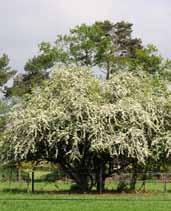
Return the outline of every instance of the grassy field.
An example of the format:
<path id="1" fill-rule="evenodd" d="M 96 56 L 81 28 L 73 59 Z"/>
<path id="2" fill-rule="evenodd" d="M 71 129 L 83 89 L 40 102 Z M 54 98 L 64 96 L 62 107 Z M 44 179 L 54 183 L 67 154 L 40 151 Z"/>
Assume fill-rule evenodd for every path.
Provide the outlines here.
<path id="1" fill-rule="evenodd" d="M 34 194 L 30 193 L 31 187 L 30 183 L 28 187 L 26 182 L 16 182 L 12 181 L 0 182 L 0 211 L 56 211 L 54 210 L 63 211 L 114 211 L 112 210 L 121 211 L 171 211 L 171 183 L 167 183 L 167 191 L 168 192 L 164 193 L 164 183 L 157 181 L 148 181 L 146 187 L 147 193 L 125 194 L 127 193 L 117 194 L 115 193 L 111 194 L 107 193 L 100 195 L 94 194 L 71 194 L 69 190 L 72 184 L 73 184 L 70 180 L 53 182 L 39 181 L 43 174 L 47 174 L 49 172 L 36 172 L 35 179 L 36 179 L 35 186 L 36 193 Z M 116 189 L 117 183 L 113 181 L 106 183 L 106 189 L 111 191 Z M 59 191 L 68 191 L 68 193 L 63 194 Z M 137 184 L 137 190 L 141 184 L 141 183 Z"/>
<path id="2" fill-rule="evenodd" d="M 71 187 L 74 183 L 68 180 L 64 181 L 59 181 L 61 180 L 54 182 L 49 181 L 45 181 L 39 182 L 41 181 L 35 181 L 35 191 L 38 192 L 70 192 L 70 189 Z M 26 182 L 11 182 L 7 181 L 5 182 L 0 182 L 0 191 L 3 192 L 31 192 L 31 183 L 27 184 Z M 165 188 L 166 188 L 168 192 L 171 192 L 171 183 L 167 183 L 165 187 L 165 184 L 161 182 L 151 181 L 147 181 L 146 187 L 146 191 L 149 192 L 157 193 L 160 192 L 165 192 Z M 111 192 L 111 191 L 115 192 L 117 188 L 117 182 L 113 181 L 109 182 L 106 182 L 105 188 L 106 190 Z M 142 184 L 141 182 L 137 182 L 137 192 L 138 191 Z M 95 186 L 94 189 L 95 191 Z"/>
<path id="3" fill-rule="evenodd" d="M 121 211 L 171 211 L 171 193 L 151 194 L 116 194 L 108 195 L 110 194 L 98 195 L 88 195 L 84 194 L 80 195 L 76 194 L 69 195 L 55 194 L 29 194 L 23 193 L 25 194 L 4 193 L 0 192 L 0 210 L 3 211 L 36 211 L 56 211 L 54 210 L 63 211 L 95 211 L 93 210 L 100 211 L 114 211 L 112 210 Z"/>
<path id="4" fill-rule="evenodd" d="M 70 183 L 60 181 L 57 185 L 53 183 L 42 183 L 40 182 L 35 184 L 36 194 L 26 193 L 25 184 L 23 183 L 0 183 L 0 211 L 56 211 L 54 210 L 63 211 L 114 211 L 112 210 L 121 211 L 171 211 L 171 192 L 169 189 L 167 193 L 162 192 L 162 188 L 163 184 L 157 183 L 148 183 L 147 189 L 150 191 L 146 193 L 128 194 L 123 193 L 121 194 L 112 193 L 114 194 L 104 194 L 100 195 L 94 194 L 68 194 L 70 193 L 62 194 L 58 190 L 69 190 Z M 117 185 L 110 183 L 108 188 L 111 189 Z M 160 192 L 157 191 L 159 188 Z"/>

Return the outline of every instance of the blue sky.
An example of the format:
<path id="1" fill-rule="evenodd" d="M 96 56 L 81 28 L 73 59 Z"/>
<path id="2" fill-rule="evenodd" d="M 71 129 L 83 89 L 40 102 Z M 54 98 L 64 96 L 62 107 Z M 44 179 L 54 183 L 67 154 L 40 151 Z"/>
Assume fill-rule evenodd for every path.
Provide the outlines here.
<path id="1" fill-rule="evenodd" d="M 41 41 L 54 41 L 57 34 L 68 32 L 69 28 L 70 28 L 81 23 L 91 23 L 97 20 L 104 20 L 108 19 L 114 22 L 125 20 L 134 23 L 134 35 L 141 38 L 145 44 L 150 43 L 154 43 L 159 49 L 162 55 L 171 59 L 171 0 L 0 0 L 0 24 L 1 28 L 0 33 L 0 54 L 4 52 L 10 56 L 11 60 L 11 66 L 12 66 L 22 72 L 24 64 L 30 56 L 31 57 L 36 54 L 38 49 L 37 46 Z"/>

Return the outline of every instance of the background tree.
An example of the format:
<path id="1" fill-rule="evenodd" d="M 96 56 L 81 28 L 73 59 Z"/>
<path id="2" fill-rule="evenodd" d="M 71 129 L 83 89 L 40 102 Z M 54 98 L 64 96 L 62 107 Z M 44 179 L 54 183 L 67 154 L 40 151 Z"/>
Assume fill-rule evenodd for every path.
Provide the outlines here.
<path id="1" fill-rule="evenodd" d="M 6 91 L 6 84 L 10 78 L 11 79 L 16 73 L 16 71 L 12 69 L 9 65 L 10 60 L 9 59 L 7 55 L 6 54 L 2 54 L 4 55 L 0 56 L 0 114 L 1 112 L 0 116 L 2 117 L 4 112 L 6 111 L 5 104 L 3 97 L 3 93 L 4 95 Z M 1 125 L 2 127 L 2 124 Z"/>
<path id="2" fill-rule="evenodd" d="M 0 84 L 1 90 L 2 92 L 2 88 L 6 83 L 16 72 L 17 71 L 12 70 L 10 66 L 9 68 L 9 59 L 7 55 L 5 54 L 3 54 L 0 58 Z"/>
<path id="3" fill-rule="evenodd" d="M 129 60 L 130 66 L 130 70 L 134 70 L 138 68 L 136 67 L 140 67 L 144 70 L 151 74 L 162 74 L 161 70 L 162 71 L 165 71 L 163 62 L 163 58 L 159 55 L 158 50 L 154 45 L 147 45 L 147 47 L 142 49 L 136 49 L 135 52 L 135 57 L 131 58 L 131 60 Z"/>
<path id="4" fill-rule="evenodd" d="M 5 128 L 6 118 L 6 113 L 8 110 L 8 108 L 4 101 L 0 100 L 0 140 L 3 138 L 1 137 L 2 133 L 3 132 Z"/>
<path id="5" fill-rule="evenodd" d="M 25 66 L 25 72 L 21 78 L 14 80 L 14 84 L 13 88 L 7 90 L 7 95 L 17 95 L 21 96 L 25 93 L 30 93 L 32 88 L 36 86 L 41 86 L 44 79 L 47 79 L 51 68 L 56 64 L 74 64 L 84 66 L 96 67 L 104 69 L 106 73 L 106 78 L 108 79 L 111 72 L 113 72 L 127 60 L 128 61 L 127 57 L 135 57 L 135 53 L 136 49 L 143 49 L 140 39 L 132 38 L 132 24 L 125 22 L 119 22 L 115 24 L 108 21 L 103 22 L 96 22 L 91 25 L 82 24 L 71 29 L 69 34 L 63 35 L 58 35 L 56 40 L 53 45 L 48 42 L 42 42 L 39 46 L 39 54 L 31 59 L 29 59 Z"/>
<path id="6" fill-rule="evenodd" d="M 4 130 L 6 122 L 6 116 L 9 110 L 9 105 L 5 100 L 3 97 L 3 94 L 5 94 L 5 85 L 11 77 L 15 75 L 16 71 L 12 70 L 10 66 L 9 65 L 9 59 L 7 55 L 6 54 L 2 54 L 4 55 L 0 56 L 0 141 L 2 138 L 2 133 Z"/>

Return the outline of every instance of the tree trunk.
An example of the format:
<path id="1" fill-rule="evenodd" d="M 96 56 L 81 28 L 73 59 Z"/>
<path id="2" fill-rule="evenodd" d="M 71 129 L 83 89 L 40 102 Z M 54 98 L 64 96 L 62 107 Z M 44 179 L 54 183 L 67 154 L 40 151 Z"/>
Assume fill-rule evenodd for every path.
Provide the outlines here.
<path id="1" fill-rule="evenodd" d="M 109 80 L 110 76 L 110 64 L 111 63 L 107 62 L 107 67 L 106 80 Z"/>
<path id="2" fill-rule="evenodd" d="M 20 167 L 17 167 L 17 182 L 20 182 L 21 180 L 21 172 Z"/>
<path id="3" fill-rule="evenodd" d="M 130 185 L 130 189 L 131 191 L 135 191 L 136 187 L 137 176 L 138 175 L 134 172 L 131 179 Z"/>
<path id="4" fill-rule="evenodd" d="M 99 168 L 97 172 L 97 176 L 96 177 L 97 182 L 96 189 L 97 187 L 97 192 L 101 194 L 102 193 L 103 193 L 105 188 L 105 184 L 104 169 L 103 162 L 101 161 Z"/>
<path id="5" fill-rule="evenodd" d="M 93 185 L 93 179 L 92 175 L 88 172 L 88 168 L 86 172 L 86 170 L 82 171 L 78 169 L 72 168 L 69 164 L 63 163 L 62 162 L 61 166 L 63 170 L 70 178 L 74 180 L 74 181 L 78 186 L 81 192 L 87 192 L 91 190 Z"/>
<path id="6" fill-rule="evenodd" d="M 131 191 L 135 191 L 136 187 L 137 177 L 138 176 L 137 173 L 137 164 L 133 164 L 133 171 L 130 183 L 130 189 Z"/>
<path id="7" fill-rule="evenodd" d="M 142 179 L 142 183 L 139 189 L 140 192 L 142 190 L 144 193 L 146 191 L 146 187 L 147 173 L 147 168 L 146 168 L 144 173 L 143 174 Z"/>
<path id="8" fill-rule="evenodd" d="M 105 178 L 100 179 L 102 180 L 97 181 L 97 183 L 96 188 L 98 193 L 102 194 L 104 192 L 105 188 Z"/>

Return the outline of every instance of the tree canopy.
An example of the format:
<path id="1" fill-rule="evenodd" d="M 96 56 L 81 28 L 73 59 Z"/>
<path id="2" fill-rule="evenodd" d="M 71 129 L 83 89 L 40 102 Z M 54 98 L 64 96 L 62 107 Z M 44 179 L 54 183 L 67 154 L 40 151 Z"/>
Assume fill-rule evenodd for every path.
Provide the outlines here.
<path id="1" fill-rule="evenodd" d="M 133 37 L 133 26 L 131 23 L 123 21 L 115 23 L 108 21 L 101 22 L 96 22 L 90 25 L 86 24 L 82 24 L 72 28 L 68 34 L 58 35 L 54 43 L 46 42 L 39 43 L 39 53 L 35 56 L 27 61 L 25 65 L 25 72 L 20 79 L 16 78 L 14 81 L 14 86 L 6 91 L 8 96 L 16 95 L 21 96 L 26 93 L 30 93 L 33 87 L 41 86 L 44 80 L 48 79 L 50 70 L 54 65 L 59 64 L 69 65 L 74 64 L 80 66 L 84 66 L 95 67 L 105 72 L 106 79 L 110 78 L 111 74 L 119 69 L 122 70 L 136 71 L 134 70 L 142 69 L 150 74 L 154 74 L 160 72 L 163 66 L 163 59 L 158 53 L 157 49 L 152 45 L 147 46 L 143 46 L 141 39 Z"/>
<path id="2" fill-rule="evenodd" d="M 11 77 L 15 75 L 16 71 L 12 69 L 9 65 L 9 59 L 7 55 L 6 54 L 2 54 L 2 56 L 0 56 L 0 140 L 1 138 L 2 132 L 4 131 L 6 122 L 6 116 L 9 109 L 9 105 L 7 104 L 3 98 L 3 94 L 7 93 L 6 92 L 6 90 L 5 86 L 8 81 Z"/>
<path id="3" fill-rule="evenodd" d="M 4 84 L 5 86 L 5 83 L 17 72 L 13 70 L 12 70 L 10 66 L 9 65 L 9 59 L 7 55 L 5 54 L 3 54 L 0 58 L 0 85 L 1 89 Z"/>
<path id="4" fill-rule="evenodd" d="M 162 159 L 166 161 L 170 155 L 171 149 L 171 96 L 166 87 L 165 81 L 157 76 L 152 76 L 142 71 L 138 72 L 119 71 L 114 73 L 111 78 L 107 81 L 95 78 L 88 68 L 73 67 L 60 68 L 55 69 L 49 80 L 44 84 L 44 88 L 35 89 L 33 93 L 27 96 L 24 102 L 16 107 L 10 115 L 2 147 L 2 153 L 1 158 L 5 161 L 16 161 L 47 160 L 53 163 L 59 163 L 64 170 L 69 174 L 72 179 L 85 190 L 90 189 L 96 184 L 98 189 L 99 180 L 98 179 L 99 171 L 103 169 L 103 180 L 114 172 L 121 171 L 131 165 L 136 163 L 143 166 L 149 158 L 155 163 Z"/>

